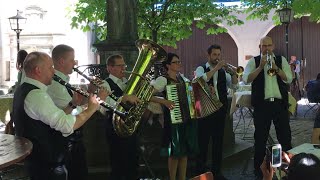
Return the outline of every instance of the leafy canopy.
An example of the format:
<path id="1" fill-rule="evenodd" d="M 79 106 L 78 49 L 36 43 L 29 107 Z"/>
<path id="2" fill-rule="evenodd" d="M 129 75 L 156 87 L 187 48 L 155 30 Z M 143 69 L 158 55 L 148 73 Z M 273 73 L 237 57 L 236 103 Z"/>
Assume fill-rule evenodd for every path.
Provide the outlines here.
<path id="1" fill-rule="evenodd" d="M 248 19 L 255 19 L 257 18 L 262 20 L 266 20 L 270 11 L 273 9 L 278 10 L 286 7 L 290 8 L 294 11 L 295 17 L 299 17 L 307 15 L 310 16 L 310 21 L 320 22 L 320 10 L 319 12 L 320 5 L 320 1 L 318 0 L 258 0 L 260 1 L 254 0 L 241 0 L 242 4 L 246 9 L 245 11 L 249 14 Z M 279 19 L 277 14 L 275 14 L 273 18 L 278 23 L 279 23 Z"/>
<path id="2" fill-rule="evenodd" d="M 147 38 L 152 39 L 162 45 L 176 46 L 176 42 L 189 37 L 192 35 L 192 26 L 194 22 L 198 29 L 206 29 L 207 34 L 215 34 L 228 31 L 226 29 L 215 25 L 219 24 L 224 21 L 229 25 L 239 25 L 243 23 L 241 20 L 237 19 L 234 14 L 237 10 L 235 6 L 229 6 L 227 7 L 219 3 L 214 3 L 214 0 L 138 0 L 138 10 L 137 14 L 138 28 L 138 32 L 139 38 Z M 79 2 L 69 8 L 69 14 L 72 20 L 71 24 L 72 28 L 78 28 L 84 31 L 92 31 L 96 33 L 99 40 L 101 41 L 106 38 L 106 27 L 105 18 L 107 14 L 106 9 L 106 0 L 79 0 Z"/>

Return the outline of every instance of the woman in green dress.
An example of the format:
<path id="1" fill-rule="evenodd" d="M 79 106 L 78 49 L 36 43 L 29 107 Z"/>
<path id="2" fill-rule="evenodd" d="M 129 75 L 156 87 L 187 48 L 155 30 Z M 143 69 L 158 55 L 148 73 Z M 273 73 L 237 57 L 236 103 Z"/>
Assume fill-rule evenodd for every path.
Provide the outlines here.
<path id="1" fill-rule="evenodd" d="M 170 180 L 176 180 L 177 169 L 178 171 L 178 180 L 185 180 L 186 178 L 187 162 L 188 156 L 194 155 L 198 150 L 197 125 L 196 121 L 189 121 L 181 123 L 172 123 L 170 115 L 170 111 L 174 108 L 175 104 L 171 101 L 164 99 L 153 97 L 152 100 L 153 102 L 157 102 L 163 105 L 164 117 L 164 124 L 163 139 L 162 144 L 161 155 L 168 157 L 168 168 L 169 172 Z M 163 62 L 163 66 L 167 71 L 166 75 L 158 77 L 152 83 L 152 84 L 158 92 L 163 92 L 164 97 L 166 97 L 166 86 L 171 84 L 182 83 L 190 81 L 180 73 L 182 65 L 182 61 L 179 60 L 179 56 L 172 53 L 168 53 L 168 57 L 166 61 Z"/>

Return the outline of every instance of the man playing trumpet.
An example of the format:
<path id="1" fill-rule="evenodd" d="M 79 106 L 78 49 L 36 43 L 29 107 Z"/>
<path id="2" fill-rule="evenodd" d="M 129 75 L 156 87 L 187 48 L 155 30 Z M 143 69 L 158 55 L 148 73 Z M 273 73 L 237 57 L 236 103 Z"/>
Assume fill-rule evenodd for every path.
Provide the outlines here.
<path id="1" fill-rule="evenodd" d="M 221 60 L 221 47 L 218 45 L 212 45 L 207 49 L 208 57 L 208 62 L 200 66 L 196 69 L 196 77 L 202 77 L 206 81 L 213 91 L 212 96 L 217 96 L 219 100 L 223 105 L 221 108 L 214 113 L 198 121 L 198 136 L 200 152 L 197 165 L 199 175 L 207 170 L 205 166 L 206 166 L 207 154 L 210 137 L 212 137 L 212 165 L 210 169 L 218 179 L 225 179 L 221 173 L 222 150 L 223 142 L 224 127 L 227 110 L 227 87 L 234 88 L 238 82 L 235 70 L 227 67 L 229 73 L 227 73 L 224 67 L 228 66 L 227 65 L 224 60 Z"/>
<path id="2" fill-rule="evenodd" d="M 290 67 L 286 59 L 282 56 L 275 56 L 273 53 L 274 46 L 271 38 L 266 36 L 260 40 L 260 47 L 261 55 L 250 59 L 245 69 L 243 78 L 246 83 L 252 83 L 252 94 L 251 103 L 254 108 L 253 114 L 255 130 L 254 135 L 255 143 L 254 164 L 255 174 L 258 179 L 262 179 L 262 173 L 259 166 L 262 164 L 265 154 L 265 149 L 272 120 L 273 120 L 279 143 L 281 144 L 283 151 L 291 150 L 291 132 L 289 123 L 288 102 L 288 84 L 290 84 L 292 80 L 292 75 Z"/>

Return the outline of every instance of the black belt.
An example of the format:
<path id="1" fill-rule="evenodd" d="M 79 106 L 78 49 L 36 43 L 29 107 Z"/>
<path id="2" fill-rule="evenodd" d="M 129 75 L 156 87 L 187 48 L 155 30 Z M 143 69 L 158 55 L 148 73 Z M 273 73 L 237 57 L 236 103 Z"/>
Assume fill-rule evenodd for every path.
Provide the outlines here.
<path id="1" fill-rule="evenodd" d="M 269 99 L 265 99 L 265 101 L 270 102 L 280 102 L 281 100 L 282 99 L 274 98 L 267 98 Z"/>

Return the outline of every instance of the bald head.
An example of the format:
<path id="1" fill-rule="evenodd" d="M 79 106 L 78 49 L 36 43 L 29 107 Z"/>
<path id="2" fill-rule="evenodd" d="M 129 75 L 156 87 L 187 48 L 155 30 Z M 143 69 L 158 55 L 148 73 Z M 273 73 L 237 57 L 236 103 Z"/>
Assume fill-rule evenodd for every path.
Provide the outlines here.
<path id="1" fill-rule="evenodd" d="M 27 55 L 26 59 L 25 59 L 23 67 L 24 67 L 24 70 L 27 75 L 32 73 L 35 68 L 40 66 L 44 63 L 45 59 L 50 58 L 46 53 L 40 52 L 31 52 L 31 53 Z"/>
<path id="2" fill-rule="evenodd" d="M 260 41 L 260 45 L 264 44 L 265 43 L 271 43 L 272 45 L 273 41 L 272 43 L 272 38 L 268 36 L 263 37 Z"/>
<path id="3" fill-rule="evenodd" d="M 52 77 L 54 73 L 53 64 L 51 57 L 47 54 L 42 52 L 30 52 L 32 53 L 28 54 L 24 62 L 24 69 L 27 77 L 37 80 L 46 85 L 47 85 L 51 84 Z"/>
<path id="4" fill-rule="evenodd" d="M 260 41 L 260 47 L 259 45 L 262 54 L 266 54 L 268 51 L 268 53 L 272 53 L 274 48 L 273 41 L 272 43 L 272 38 L 267 36 L 263 37 Z"/>

